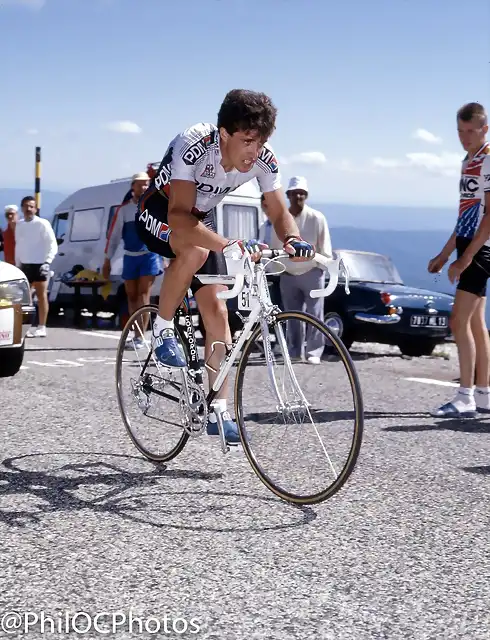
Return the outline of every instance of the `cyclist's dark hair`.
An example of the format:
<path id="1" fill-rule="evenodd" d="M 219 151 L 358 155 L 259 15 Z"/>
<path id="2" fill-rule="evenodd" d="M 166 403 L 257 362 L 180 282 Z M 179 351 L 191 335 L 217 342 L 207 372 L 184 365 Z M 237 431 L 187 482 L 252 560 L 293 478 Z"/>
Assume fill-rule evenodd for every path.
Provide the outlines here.
<path id="1" fill-rule="evenodd" d="M 25 196 L 21 201 L 21 207 L 26 203 L 32 201 L 33 201 L 35 202 L 35 198 L 32 196 Z"/>
<path id="2" fill-rule="evenodd" d="M 457 118 L 463 122 L 469 122 L 476 116 L 478 117 L 482 126 L 484 126 L 487 124 L 488 120 L 487 114 L 485 108 L 480 104 L 475 102 L 471 102 L 466 104 L 458 110 L 457 114 Z"/>
<path id="3" fill-rule="evenodd" d="M 227 93 L 219 111 L 217 124 L 218 128 L 222 127 L 231 135 L 238 131 L 257 131 L 261 139 L 265 141 L 271 136 L 274 131 L 277 112 L 276 108 L 269 97 L 263 93 L 254 92 L 249 90 L 235 89 Z"/>

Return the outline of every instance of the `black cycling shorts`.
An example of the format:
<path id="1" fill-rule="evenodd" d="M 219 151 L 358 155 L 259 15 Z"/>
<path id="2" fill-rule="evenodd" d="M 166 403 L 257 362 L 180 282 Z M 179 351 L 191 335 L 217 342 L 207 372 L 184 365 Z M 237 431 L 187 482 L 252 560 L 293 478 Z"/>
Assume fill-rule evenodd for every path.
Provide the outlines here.
<path id="1" fill-rule="evenodd" d="M 135 219 L 137 233 L 149 250 L 168 259 L 172 259 L 176 257 L 171 247 L 169 240 L 171 230 L 168 225 L 168 199 L 157 190 L 152 184 L 140 199 Z M 197 273 L 213 275 L 218 274 L 223 275 L 227 274 L 226 261 L 223 254 L 210 251 L 207 260 Z M 212 209 L 203 216 L 196 216 L 211 230 L 217 232 L 215 213 Z M 193 279 L 190 287 L 194 295 L 203 285 L 197 278 Z"/>
<path id="2" fill-rule="evenodd" d="M 45 275 L 40 272 L 40 268 L 42 267 L 42 264 L 21 264 L 20 268 L 28 279 L 29 284 L 32 284 L 36 282 L 44 282 L 48 280 L 48 275 Z"/>
<path id="3" fill-rule="evenodd" d="M 487 281 L 490 276 L 490 247 L 484 245 L 476 254 L 468 268 L 463 271 L 458 282 L 457 289 L 471 293 L 479 297 L 486 297 Z M 457 257 L 460 258 L 470 243 L 471 238 L 457 237 L 456 242 Z"/>

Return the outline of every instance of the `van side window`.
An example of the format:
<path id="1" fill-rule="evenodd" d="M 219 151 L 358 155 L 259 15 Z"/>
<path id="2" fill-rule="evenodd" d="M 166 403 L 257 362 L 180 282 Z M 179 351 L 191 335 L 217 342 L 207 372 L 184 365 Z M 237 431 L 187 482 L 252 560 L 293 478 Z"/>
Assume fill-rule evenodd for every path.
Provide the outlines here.
<path id="1" fill-rule="evenodd" d="M 70 238 L 70 240 L 74 242 L 85 241 L 93 241 L 97 240 L 101 237 L 104 212 L 104 208 L 95 208 L 91 209 L 78 210 L 74 212 Z"/>
<path id="2" fill-rule="evenodd" d="M 120 205 L 114 205 L 110 207 L 108 222 L 106 232 L 106 238 L 108 237 L 110 228 L 115 214 Z"/>
<path id="3" fill-rule="evenodd" d="M 227 238 L 233 238 L 254 239 L 258 237 L 258 208 L 254 206 L 250 206 L 233 204 L 225 204 L 223 207 L 223 235 Z"/>
<path id="4" fill-rule="evenodd" d="M 59 245 L 63 243 L 66 235 L 68 224 L 68 212 L 64 212 L 56 215 L 53 221 L 53 230 L 56 238 Z"/>

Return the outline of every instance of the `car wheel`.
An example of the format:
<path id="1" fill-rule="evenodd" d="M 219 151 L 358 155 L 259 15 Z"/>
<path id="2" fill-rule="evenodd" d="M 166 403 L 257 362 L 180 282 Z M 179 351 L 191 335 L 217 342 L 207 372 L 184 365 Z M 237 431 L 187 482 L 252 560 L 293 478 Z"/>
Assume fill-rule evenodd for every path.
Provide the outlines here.
<path id="1" fill-rule="evenodd" d="M 324 315 L 324 324 L 334 333 L 341 339 L 344 331 L 344 325 L 341 316 L 337 313 L 333 312 L 329 312 Z"/>
<path id="2" fill-rule="evenodd" d="M 415 341 L 413 340 L 398 344 L 400 350 L 402 354 L 408 356 L 413 357 L 430 356 L 433 352 L 438 343 L 432 340 L 419 340 Z"/>
<path id="3" fill-rule="evenodd" d="M 10 377 L 16 375 L 20 369 L 23 361 L 24 353 L 24 344 L 20 347 L 4 348 L 0 350 L 2 357 L 0 361 L 0 377 Z"/>

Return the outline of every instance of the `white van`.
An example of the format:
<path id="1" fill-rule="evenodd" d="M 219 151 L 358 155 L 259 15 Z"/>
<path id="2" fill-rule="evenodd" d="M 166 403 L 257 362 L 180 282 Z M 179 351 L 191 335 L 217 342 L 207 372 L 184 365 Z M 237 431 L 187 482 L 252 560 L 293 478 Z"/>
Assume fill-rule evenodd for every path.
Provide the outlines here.
<path id="1" fill-rule="evenodd" d="M 62 282 L 64 277 L 69 277 L 74 267 L 96 271 L 102 269 L 105 248 L 108 232 L 113 215 L 130 189 L 131 182 L 130 177 L 113 181 L 109 183 L 80 189 L 61 202 L 55 209 L 52 224 L 59 246 L 59 251 L 52 264 L 53 276 L 50 281 L 49 288 L 50 307 L 54 310 L 61 308 L 67 309 L 73 306 L 74 290 Z M 254 180 L 241 186 L 231 194 L 227 195 L 215 210 L 218 232 L 227 238 L 258 238 L 258 230 L 264 219 L 260 204 L 261 191 Z M 111 280 L 113 284 L 110 296 L 103 305 L 103 310 L 119 314 L 121 308 L 121 304 L 125 304 L 125 294 L 121 277 L 123 264 L 123 248 L 122 241 L 111 263 Z M 152 290 L 152 298 L 159 295 L 162 275 L 155 280 Z M 92 295 L 89 288 L 81 290 L 82 296 Z"/>

